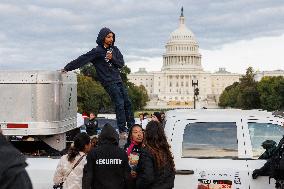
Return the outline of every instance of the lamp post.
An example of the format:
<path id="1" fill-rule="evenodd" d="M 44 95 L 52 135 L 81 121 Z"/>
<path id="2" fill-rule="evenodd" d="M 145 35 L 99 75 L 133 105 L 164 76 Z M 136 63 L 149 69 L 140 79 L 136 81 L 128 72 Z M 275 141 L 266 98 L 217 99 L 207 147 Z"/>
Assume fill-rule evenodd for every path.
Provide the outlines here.
<path id="1" fill-rule="evenodd" d="M 196 109 L 196 100 L 198 95 L 199 95 L 198 80 L 194 81 L 193 79 L 192 82 L 192 83 L 194 95 L 193 99 L 194 97 L 194 109 Z"/>

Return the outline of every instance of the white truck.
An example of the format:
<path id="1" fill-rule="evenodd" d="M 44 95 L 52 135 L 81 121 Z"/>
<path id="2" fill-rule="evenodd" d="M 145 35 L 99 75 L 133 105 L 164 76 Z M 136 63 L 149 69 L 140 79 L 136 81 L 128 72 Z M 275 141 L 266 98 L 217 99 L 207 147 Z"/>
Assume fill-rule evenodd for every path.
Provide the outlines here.
<path id="1" fill-rule="evenodd" d="M 185 109 L 181 109 L 166 112 L 166 120 L 165 131 L 173 153 L 177 172 L 175 180 L 175 189 L 218 189 L 222 188 L 239 189 L 275 189 L 275 182 L 272 178 L 270 183 L 269 178 L 261 176 L 256 179 L 252 179 L 252 171 L 262 166 L 266 161 L 257 158 L 265 151 L 260 144 L 266 140 L 274 140 L 277 144 L 284 134 L 284 119 L 273 115 L 269 112 L 257 110 L 232 110 L 228 109 L 222 110 L 218 109 L 214 110 L 206 109 L 199 110 Z"/>
<path id="2" fill-rule="evenodd" d="M 19 136 L 12 139 L 21 141 L 25 140 L 42 141 L 57 150 L 63 150 L 66 145 L 66 132 L 75 128 L 76 128 L 77 118 L 77 76 L 73 73 L 62 73 L 58 71 L 0 71 L 0 125 L 4 135 L 9 136 Z"/>
<path id="3" fill-rule="evenodd" d="M 267 161 L 258 159 L 258 158 L 265 150 L 260 146 L 264 140 L 274 140 L 277 144 L 284 134 L 283 118 L 274 116 L 270 112 L 255 110 L 215 110 L 205 109 L 199 110 L 183 109 L 166 111 L 166 120 L 165 131 L 173 153 L 176 167 L 175 189 L 219 189 L 223 188 L 232 189 L 274 189 L 275 180 L 260 176 L 256 180 L 252 179 L 252 171 L 262 166 Z M 43 158 L 28 158 L 29 167 L 27 169 L 35 188 L 46 189 L 51 188 L 54 171 L 59 159 Z"/>

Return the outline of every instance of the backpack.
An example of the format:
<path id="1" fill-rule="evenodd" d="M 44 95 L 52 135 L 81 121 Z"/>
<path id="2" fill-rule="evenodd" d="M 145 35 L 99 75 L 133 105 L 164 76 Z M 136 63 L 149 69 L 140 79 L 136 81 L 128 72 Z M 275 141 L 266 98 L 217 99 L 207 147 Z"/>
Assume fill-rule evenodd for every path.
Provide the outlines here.
<path id="1" fill-rule="evenodd" d="M 273 178 L 277 180 L 280 179 L 284 179 L 284 135 L 283 137 L 280 141 L 274 153 L 272 159 L 271 157 L 270 172 L 270 178 Z"/>

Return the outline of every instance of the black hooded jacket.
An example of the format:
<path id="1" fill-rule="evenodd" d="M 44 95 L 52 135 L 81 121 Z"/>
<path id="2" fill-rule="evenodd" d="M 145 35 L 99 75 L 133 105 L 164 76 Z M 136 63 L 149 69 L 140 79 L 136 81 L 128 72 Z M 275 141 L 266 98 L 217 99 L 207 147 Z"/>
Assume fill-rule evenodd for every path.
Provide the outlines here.
<path id="1" fill-rule="evenodd" d="M 87 163 L 84 169 L 83 184 L 83 189 L 125 189 L 127 185 L 128 180 L 130 173 L 130 168 L 128 162 L 128 158 L 124 150 L 118 147 L 119 138 L 118 134 L 113 127 L 107 124 L 103 128 L 98 140 L 98 146 L 89 153 L 87 157 Z"/>
<path id="2" fill-rule="evenodd" d="M 96 41 L 98 45 L 98 46 L 90 51 L 67 64 L 64 68 L 64 70 L 69 71 L 79 68 L 85 65 L 90 62 L 92 62 L 96 69 L 96 72 L 99 80 L 103 86 L 114 83 L 122 82 L 120 74 L 120 70 L 124 65 L 124 61 L 123 56 L 119 50 L 115 45 L 114 47 L 115 38 L 115 34 L 108 28 L 102 28 L 99 33 Z M 107 49 L 103 46 L 104 39 L 109 33 L 113 33 L 114 38 L 113 39 L 113 44 Z M 106 62 L 105 58 L 107 50 L 108 50 L 112 48 L 112 59 L 108 62 Z"/>
<path id="3" fill-rule="evenodd" d="M 32 189 L 32 185 L 29 177 L 25 169 L 27 165 L 25 162 L 25 157 L 16 149 L 8 142 L 7 142 L 5 138 L 1 133 L 0 136 L 0 188 L 3 189 Z"/>

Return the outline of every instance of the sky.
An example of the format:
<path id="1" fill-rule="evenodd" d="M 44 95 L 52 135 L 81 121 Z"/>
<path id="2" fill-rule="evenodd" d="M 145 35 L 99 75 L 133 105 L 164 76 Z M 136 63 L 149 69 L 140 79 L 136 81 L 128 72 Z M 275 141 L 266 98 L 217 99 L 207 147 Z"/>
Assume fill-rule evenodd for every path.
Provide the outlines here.
<path id="1" fill-rule="evenodd" d="M 183 6 L 186 25 L 194 34 L 199 44 L 204 70 L 214 72 L 221 66 L 234 73 L 244 73 L 246 68 L 251 66 L 258 71 L 284 69 L 284 0 L 278 0 L 163 0 L 145 0 L 141 1 L 133 0 L 44 0 L 37 1 L 26 0 L 0 0 L 0 70 L 58 70 L 63 68 L 67 63 L 95 47 L 98 31 L 103 27 L 110 27 L 116 34 L 116 44 L 124 56 L 126 64 L 134 73 L 140 67 L 144 67 L 149 71 L 157 71 L 161 69 L 162 63 L 162 56 L 165 51 L 165 47 L 171 32 L 178 28 L 181 7 Z"/>

